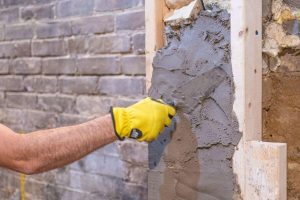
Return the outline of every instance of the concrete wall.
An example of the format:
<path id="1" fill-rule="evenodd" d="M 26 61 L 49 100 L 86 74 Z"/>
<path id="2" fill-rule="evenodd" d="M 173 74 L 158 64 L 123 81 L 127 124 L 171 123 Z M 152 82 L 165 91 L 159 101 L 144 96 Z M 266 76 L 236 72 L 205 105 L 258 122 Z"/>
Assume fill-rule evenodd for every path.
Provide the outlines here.
<path id="1" fill-rule="evenodd" d="M 264 64 L 263 87 L 263 124 L 264 140 L 268 141 L 283 142 L 288 143 L 288 199 L 293 200 L 300 199 L 300 134 L 300 125 L 299 127 L 300 112 L 299 108 L 300 102 L 300 62 L 299 49 L 300 45 L 299 30 L 299 8 L 300 8 L 299 1 L 289 0 L 282 1 L 280 0 L 264 0 L 264 27 L 265 31 L 264 36 Z M 294 11 L 290 12 L 292 8 Z"/>
<path id="2" fill-rule="evenodd" d="M 94 117 L 106 114 L 112 104 L 125 106 L 137 101 L 145 94 L 144 23 L 144 0 L 0 0 L 0 122 L 21 133 L 40 129 L 51 128 L 82 122 Z M 146 185 L 147 145 L 126 141 L 112 144 L 94 153 L 79 161 L 60 169 L 34 176 L 27 177 L 26 190 L 28 199 L 73 199 L 145 199 L 147 192 Z M 19 175 L 3 169 L 0 173 L 0 199 L 19 199 Z"/>

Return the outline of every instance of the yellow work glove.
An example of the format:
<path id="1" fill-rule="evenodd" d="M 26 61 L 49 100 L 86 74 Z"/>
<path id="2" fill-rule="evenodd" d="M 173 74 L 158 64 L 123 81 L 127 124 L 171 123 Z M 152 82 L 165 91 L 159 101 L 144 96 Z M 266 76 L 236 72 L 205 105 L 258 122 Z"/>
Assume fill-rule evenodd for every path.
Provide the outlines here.
<path id="1" fill-rule="evenodd" d="M 126 138 L 133 138 L 139 141 L 143 141 L 150 142 L 156 139 L 161 131 L 164 129 L 164 126 L 169 126 L 171 123 L 173 117 L 176 113 L 175 109 L 171 106 L 166 104 L 161 100 L 154 100 L 149 97 L 127 108 L 111 107 L 111 113 L 114 125 L 115 132 L 119 139 L 123 140 Z"/>

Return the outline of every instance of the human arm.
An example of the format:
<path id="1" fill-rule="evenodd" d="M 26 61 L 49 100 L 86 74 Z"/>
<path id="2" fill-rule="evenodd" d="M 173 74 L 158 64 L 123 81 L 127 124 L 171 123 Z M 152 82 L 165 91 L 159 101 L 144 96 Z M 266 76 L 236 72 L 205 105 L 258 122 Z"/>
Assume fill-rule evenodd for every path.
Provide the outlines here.
<path id="1" fill-rule="evenodd" d="M 99 148 L 116 140 L 117 138 L 114 132 L 113 127 L 112 120 L 110 115 L 105 115 L 107 116 L 97 118 L 88 122 L 78 125 L 59 128 L 33 132 L 28 134 L 17 134 L 8 128 L 0 124 L 0 166 L 4 167 L 27 174 L 33 174 L 46 171 L 63 166 L 81 158 Z"/>

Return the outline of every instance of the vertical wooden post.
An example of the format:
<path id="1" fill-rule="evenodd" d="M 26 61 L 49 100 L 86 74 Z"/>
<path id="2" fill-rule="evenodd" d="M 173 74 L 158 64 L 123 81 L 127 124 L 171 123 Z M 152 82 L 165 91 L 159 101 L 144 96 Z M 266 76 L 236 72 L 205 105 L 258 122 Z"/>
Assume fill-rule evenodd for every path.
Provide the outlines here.
<path id="1" fill-rule="evenodd" d="M 148 90 L 151 84 L 152 72 L 152 64 L 156 51 L 164 46 L 164 25 L 163 18 L 165 13 L 169 11 L 166 5 L 164 0 L 145 0 L 145 10 L 146 32 L 146 44 L 145 42 L 146 48 L 146 86 Z"/>
<path id="2" fill-rule="evenodd" d="M 243 136 L 233 158 L 233 166 L 234 170 L 237 175 L 237 179 L 240 186 L 243 199 L 248 200 L 272 199 L 281 200 L 286 199 L 286 170 L 287 166 L 286 151 L 286 144 L 261 142 L 262 138 L 262 0 L 231 0 L 231 33 L 232 55 L 232 64 L 235 87 L 235 94 L 234 111 L 237 117 L 239 124 L 239 129 L 243 134 Z"/>

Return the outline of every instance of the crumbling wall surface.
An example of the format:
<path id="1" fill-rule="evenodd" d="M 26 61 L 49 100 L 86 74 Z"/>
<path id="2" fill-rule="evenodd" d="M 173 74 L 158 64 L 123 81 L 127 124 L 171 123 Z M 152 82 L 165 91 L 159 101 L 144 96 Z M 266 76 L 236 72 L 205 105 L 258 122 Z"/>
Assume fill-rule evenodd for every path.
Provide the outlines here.
<path id="1" fill-rule="evenodd" d="M 145 93 L 145 61 L 144 50 L 145 42 L 144 25 L 144 0 L 0 0 L 0 122 L 18 132 L 25 132 L 76 124 L 98 116 L 107 114 L 110 106 L 127 106 L 144 97 Z M 112 143 L 79 161 L 60 169 L 26 178 L 26 199 L 74 200 L 95 199 L 145 199 L 147 195 L 147 145 L 129 141 Z M 0 169 L 0 200 L 19 199 L 19 174 Z"/>
<path id="2" fill-rule="evenodd" d="M 264 36 L 264 63 L 263 86 L 263 136 L 265 141 L 285 142 L 288 146 L 288 199 L 293 200 L 300 199 L 300 124 L 300 86 L 300 34 L 299 23 L 300 9 L 299 1 L 293 0 L 264 0 L 264 27 L 265 31 Z"/>
<path id="3" fill-rule="evenodd" d="M 152 143 L 149 147 L 149 163 L 151 170 L 149 176 L 150 182 L 149 187 L 150 199 L 175 200 L 189 199 L 194 200 L 198 199 L 213 200 L 225 199 L 229 200 L 233 199 L 237 191 L 232 166 L 232 158 L 235 147 L 241 138 L 233 111 L 233 95 L 234 91 L 230 58 L 230 15 L 226 12 L 214 7 L 212 11 L 202 11 L 200 15 L 193 23 L 178 30 L 167 27 L 166 34 L 168 42 L 166 47 L 158 51 L 153 64 L 152 85 L 150 91 L 150 95 L 156 98 L 161 98 L 168 102 L 174 102 L 178 109 L 177 128 L 175 132 L 169 136 L 162 135 L 157 142 Z M 165 154 L 157 151 L 163 149 L 166 144 Z M 153 191 L 156 184 L 161 185 Z M 168 134 L 170 130 L 168 130 L 163 134 Z"/>

